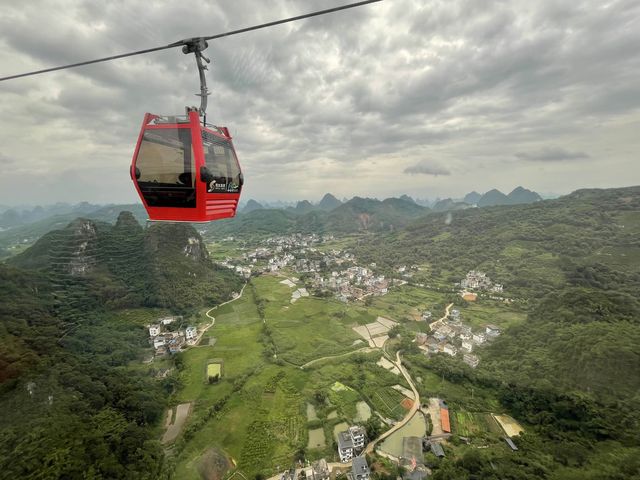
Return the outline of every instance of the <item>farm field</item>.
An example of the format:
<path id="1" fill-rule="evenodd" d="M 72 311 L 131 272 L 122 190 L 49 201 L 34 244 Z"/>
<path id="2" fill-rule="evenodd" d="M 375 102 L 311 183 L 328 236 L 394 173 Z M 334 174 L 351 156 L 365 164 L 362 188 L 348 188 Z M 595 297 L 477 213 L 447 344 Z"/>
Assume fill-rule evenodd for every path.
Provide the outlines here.
<path id="1" fill-rule="evenodd" d="M 516 420 L 511 417 L 507 415 L 493 415 L 495 419 L 509 437 L 518 436 L 524 430 L 520 424 Z"/>
<path id="2" fill-rule="evenodd" d="M 453 428 L 455 433 L 461 436 L 472 437 L 482 435 L 487 433 L 500 434 L 501 430 L 495 420 L 490 413 L 474 413 L 466 411 L 455 411 L 452 417 L 453 419 Z"/>
<path id="3" fill-rule="evenodd" d="M 255 291 L 247 286 L 242 298 L 211 312 L 216 319 L 215 324 L 206 332 L 200 345 L 183 353 L 180 377 L 184 386 L 175 397 L 179 402 L 193 402 L 193 411 L 185 427 L 185 434 L 177 438 L 176 478 L 197 479 L 212 447 L 223 451 L 235 461 L 240 472 L 248 478 L 258 473 L 273 473 L 277 467 L 289 466 L 297 450 L 309 446 L 308 412 L 313 420 L 321 423 L 326 444 L 336 423 L 353 421 L 358 415 L 357 402 L 366 402 L 375 409 L 367 396 L 374 391 L 387 389 L 396 402 L 394 408 L 399 412 L 402 395 L 388 387 L 398 383 L 398 377 L 376 365 L 380 354 L 356 354 L 336 362 L 323 362 L 304 370 L 286 364 L 268 362 L 264 354 L 265 340 L 263 333 L 265 326 L 260 318 L 258 302 L 262 302 L 266 324 L 280 349 L 278 333 L 287 334 L 299 341 L 287 353 L 302 353 L 305 348 L 311 350 L 308 337 L 317 338 L 313 326 L 328 321 L 333 327 L 318 328 L 331 339 L 321 348 L 315 348 L 303 358 L 315 359 L 319 354 L 332 353 L 337 349 L 354 350 L 362 345 L 352 345 L 357 336 L 350 328 L 356 318 L 362 318 L 361 311 L 348 315 L 345 305 L 327 301 L 322 309 L 317 306 L 323 300 L 302 299 L 294 305 L 290 304 L 289 287 L 281 284 L 279 277 L 262 277 L 255 280 Z M 224 375 L 218 384 L 208 385 L 204 378 L 212 358 L 224 360 Z M 319 431 L 313 434 L 316 446 L 312 456 L 332 458 L 335 453 L 328 446 L 322 447 Z M 350 337 L 346 340 L 334 332 L 340 327 Z M 345 311 L 345 318 L 332 318 L 335 312 Z M 314 400 L 319 394 L 326 399 L 321 404 Z M 218 339 L 214 346 L 209 346 L 209 337 Z M 275 318 L 279 312 L 285 312 L 284 318 Z M 314 317 L 308 321 L 307 313 Z M 360 404 L 361 412 L 367 409 Z"/>
<path id="4" fill-rule="evenodd" d="M 388 317 L 395 321 L 402 320 L 409 320 L 414 321 L 420 318 L 423 311 L 428 310 L 432 311 L 435 319 L 440 318 L 447 302 L 448 295 L 446 294 L 423 288 L 406 285 L 396 287 L 392 287 L 387 295 L 379 297 L 374 297 L 371 306 L 368 307 L 368 311 L 373 314 Z"/>
<path id="5" fill-rule="evenodd" d="M 461 307 L 454 307 L 460 310 L 463 323 L 467 324 L 473 327 L 474 331 L 483 329 L 486 324 L 494 324 L 504 329 L 524 322 L 526 318 L 526 313 L 516 306 L 506 305 L 496 301 L 482 299 L 477 302 L 467 304 Z"/>
<path id="6" fill-rule="evenodd" d="M 279 357 L 295 365 L 300 365 L 317 358 L 345 353 L 362 347 L 354 344 L 360 337 L 352 331 L 349 325 L 354 321 L 353 316 L 347 315 L 345 304 L 333 300 L 310 298 L 302 298 L 292 305 L 289 300 L 291 289 L 285 285 L 279 283 L 281 278 L 272 276 L 262 276 L 254 280 L 257 295 L 264 303 L 264 316 Z"/>
<path id="7" fill-rule="evenodd" d="M 207 377 L 213 377 L 217 375 L 218 377 L 221 373 L 221 365 L 218 363 L 209 363 L 207 366 Z"/>
<path id="8" fill-rule="evenodd" d="M 351 328 L 369 323 L 382 316 L 419 328 L 424 322 L 415 322 L 408 316 L 411 311 L 432 310 L 435 316 L 441 315 L 443 295 L 417 288 L 402 286 L 393 296 L 374 298 L 371 308 L 358 304 L 345 304 L 332 299 L 302 298 L 292 305 L 290 287 L 281 283 L 283 276 L 264 275 L 253 279 L 240 299 L 212 311 L 216 323 L 204 334 L 200 345 L 183 353 L 180 377 L 183 387 L 174 397 L 178 403 L 192 402 L 192 412 L 181 435 L 176 440 L 176 478 L 198 480 L 212 448 L 226 453 L 242 475 L 251 478 L 257 474 L 272 475 L 279 469 L 290 466 L 297 452 L 309 448 L 308 457 L 335 460 L 336 454 L 331 447 L 334 430 L 338 424 L 348 425 L 370 413 L 399 421 L 406 413 L 405 395 L 390 387 L 400 384 L 407 389 L 404 379 L 379 366 L 380 351 L 355 353 L 347 357 L 315 363 L 302 370 L 296 366 L 312 360 L 358 350 L 366 344 Z M 451 402 L 452 407 L 468 401 L 469 393 L 463 386 L 450 383 L 427 370 L 419 369 L 419 387 L 422 393 L 437 394 Z M 504 307 L 487 304 L 463 309 L 463 315 L 478 315 L 483 323 L 491 315 L 505 314 Z M 490 411 L 498 407 L 496 399 L 477 388 L 472 406 Z M 224 375 L 218 384 L 208 385 L 204 373 L 214 366 L 212 358 L 224 361 Z M 484 417 L 473 414 L 458 421 L 461 430 L 482 430 Z M 503 323 L 519 321 L 519 313 L 509 312 Z M 277 357 L 265 354 L 274 346 Z"/>

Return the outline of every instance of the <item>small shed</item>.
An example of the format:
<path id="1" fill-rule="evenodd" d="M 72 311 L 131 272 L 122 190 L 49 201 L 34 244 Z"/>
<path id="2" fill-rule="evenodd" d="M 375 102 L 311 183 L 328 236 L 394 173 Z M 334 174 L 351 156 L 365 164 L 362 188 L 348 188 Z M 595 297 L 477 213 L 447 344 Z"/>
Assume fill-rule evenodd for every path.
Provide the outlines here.
<path id="1" fill-rule="evenodd" d="M 432 443 L 431 446 L 431 450 L 434 455 L 439 458 L 441 458 L 445 457 L 445 453 L 443 447 L 438 443 Z"/>

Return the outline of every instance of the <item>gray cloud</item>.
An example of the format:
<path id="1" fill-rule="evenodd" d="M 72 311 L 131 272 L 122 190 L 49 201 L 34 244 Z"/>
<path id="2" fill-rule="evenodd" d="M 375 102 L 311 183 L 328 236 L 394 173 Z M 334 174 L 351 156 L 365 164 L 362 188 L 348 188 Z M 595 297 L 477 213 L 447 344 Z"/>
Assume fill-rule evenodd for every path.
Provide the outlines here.
<path id="1" fill-rule="evenodd" d="M 230 127 L 246 176 L 246 197 L 295 199 L 332 191 L 339 196 L 410 193 L 414 196 L 459 196 L 471 190 L 510 189 L 517 185 L 544 191 L 565 191 L 584 186 L 607 186 L 640 182 L 640 170 L 633 155 L 640 147 L 636 126 L 640 118 L 640 50 L 640 4 L 634 0 L 558 2 L 552 0 L 497 2 L 486 5 L 473 0 L 391 0 L 352 11 L 211 42 L 207 53 L 213 60 L 208 76 L 211 92 L 208 120 Z M 0 177 L 0 202 L 10 202 L 28 190 L 34 201 L 79 200 L 132 201 L 135 197 L 126 173 L 144 111 L 176 115 L 197 102 L 198 81 L 193 59 L 176 49 L 28 79 L 0 83 L 2 149 L 18 166 Z M 4 75 L 169 43 L 184 37 L 211 34 L 346 3 L 340 0 L 213 1 L 171 2 L 61 0 L 55 4 L 42 0 L 8 3 L 0 10 L 0 63 Z M 579 162 L 559 162 L 582 152 L 609 159 L 606 171 L 579 169 Z M 390 161 L 422 175 L 400 175 L 381 186 L 380 166 Z M 427 172 L 432 165 L 445 165 L 457 175 Z M 572 150 L 550 149 L 546 145 L 570 145 Z M 66 171 L 71 168 L 78 173 L 72 177 Z"/>
<path id="2" fill-rule="evenodd" d="M 590 158 L 590 156 L 584 152 L 574 151 L 570 151 L 557 147 L 546 147 L 540 150 L 531 152 L 520 152 L 515 154 L 516 157 L 522 160 L 545 162 L 551 162 L 586 159 Z"/>
<path id="3" fill-rule="evenodd" d="M 451 174 L 451 172 L 445 168 L 439 165 L 423 161 L 417 164 L 408 167 L 404 169 L 404 173 L 409 174 L 419 174 L 430 175 L 434 176 L 443 175 L 447 176 Z"/>

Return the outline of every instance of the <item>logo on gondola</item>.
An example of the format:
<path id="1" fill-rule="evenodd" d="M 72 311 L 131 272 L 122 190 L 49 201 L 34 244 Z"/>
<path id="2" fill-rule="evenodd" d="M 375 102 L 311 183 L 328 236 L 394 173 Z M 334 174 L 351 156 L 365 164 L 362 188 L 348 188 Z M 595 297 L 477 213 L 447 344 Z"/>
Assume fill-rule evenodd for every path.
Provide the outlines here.
<path id="1" fill-rule="evenodd" d="M 209 186 L 209 190 L 210 192 L 215 191 L 220 191 L 225 192 L 227 189 L 227 184 L 219 181 L 213 180 L 215 181 L 210 182 Z"/>

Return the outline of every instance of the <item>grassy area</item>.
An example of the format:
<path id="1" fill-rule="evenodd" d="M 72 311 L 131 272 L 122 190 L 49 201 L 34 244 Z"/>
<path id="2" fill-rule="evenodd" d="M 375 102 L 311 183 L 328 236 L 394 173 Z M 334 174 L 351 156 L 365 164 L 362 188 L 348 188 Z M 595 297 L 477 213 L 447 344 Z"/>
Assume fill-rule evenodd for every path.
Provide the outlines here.
<path id="1" fill-rule="evenodd" d="M 635 271 L 640 263 L 640 247 L 634 246 L 607 246 L 609 247 L 604 247 L 590 257 L 591 260 L 620 268 L 624 270 L 628 269 L 629 270 Z"/>
<path id="2" fill-rule="evenodd" d="M 502 433 L 501 429 L 490 413 L 474 413 L 462 410 L 454 412 L 454 413 L 451 417 L 453 424 L 453 430 L 458 435 L 468 437 L 472 437 L 483 436 L 487 434 L 493 434 L 498 435 Z"/>
<path id="3" fill-rule="evenodd" d="M 341 354 L 359 348 L 361 344 L 353 345 L 360 337 L 350 328 L 355 319 L 363 315 L 357 311 L 350 315 L 346 312 L 350 309 L 343 303 L 329 299 L 302 298 L 291 305 L 291 288 L 279 283 L 282 278 L 270 276 L 261 276 L 254 281 L 257 294 L 265 302 L 265 319 L 268 326 L 279 357 L 296 365 L 301 365 L 311 360 L 325 356 Z"/>
<path id="4" fill-rule="evenodd" d="M 244 248 L 239 248 L 236 242 L 207 242 L 207 248 L 210 254 L 210 258 L 211 258 L 215 261 L 221 261 L 227 258 L 237 258 L 241 256 L 244 252 Z"/>
<path id="5" fill-rule="evenodd" d="M 207 377 L 211 377 L 220 376 L 221 372 L 221 364 L 217 363 L 211 363 L 207 365 Z"/>
<path id="6" fill-rule="evenodd" d="M 407 285 L 397 287 L 392 287 L 386 295 L 374 298 L 371 305 L 368 310 L 371 314 L 385 316 L 397 321 L 414 321 L 420 318 L 421 314 L 426 310 L 432 311 L 434 319 L 440 318 L 444 313 L 444 306 L 446 302 L 447 295 L 442 293 L 424 288 Z"/>
<path id="7" fill-rule="evenodd" d="M 249 479 L 260 473 L 269 476 L 282 469 L 291 466 L 297 452 L 309 446 L 309 429 L 323 428 L 327 445 L 306 453 L 307 457 L 334 460 L 333 427 L 340 422 L 352 423 L 357 414 L 356 403 L 365 400 L 373 410 L 386 417 L 400 419 L 406 413 L 400 403 L 405 396 L 390 387 L 396 383 L 407 387 L 404 379 L 376 366 L 381 353 L 357 354 L 334 361 L 321 362 L 303 370 L 282 361 L 301 363 L 324 356 L 347 352 L 361 347 L 352 326 L 373 321 L 379 315 L 395 318 L 391 313 L 393 304 L 401 312 L 431 308 L 443 300 L 442 294 L 414 287 L 404 287 L 386 297 L 376 298 L 370 308 L 360 305 L 346 304 L 329 299 L 304 298 L 290 304 L 292 289 L 280 283 L 281 277 L 266 275 L 253 279 L 240 299 L 212 311 L 216 324 L 205 333 L 202 344 L 183 353 L 182 389 L 175 397 L 176 402 L 193 401 L 194 409 L 185 430 L 186 439 L 178 440 L 175 478 L 199 480 L 198 470 L 211 447 L 221 449 L 237 463 L 237 468 Z M 420 377 L 419 386 L 423 393 L 437 394 L 453 402 L 467 400 L 470 392 L 462 386 L 452 384 L 427 371 L 416 369 L 412 374 Z M 224 360 L 225 375 L 218 384 L 208 385 L 202 378 L 212 357 Z M 498 402 L 487 393 L 478 389 L 471 405 L 489 412 Z M 472 311 L 481 315 L 497 314 L 500 308 L 474 306 Z M 265 346 L 273 341 L 279 354 L 277 359 L 264 357 Z M 313 403 L 318 419 L 308 423 L 306 416 L 307 403 Z M 210 407 L 224 400 L 222 408 L 208 417 Z M 208 346 L 212 336 L 217 340 L 214 346 Z M 337 381 L 345 388 L 336 388 Z M 434 311 L 434 317 L 442 312 Z"/>
<path id="8" fill-rule="evenodd" d="M 459 309 L 461 313 L 462 321 L 471 326 L 476 330 L 484 329 L 484 325 L 493 324 L 505 329 L 511 326 L 524 322 L 526 318 L 526 313 L 518 305 L 509 305 L 496 301 L 481 299 L 476 302 L 470 302 L 461 307 L 454 307 Z"/>

